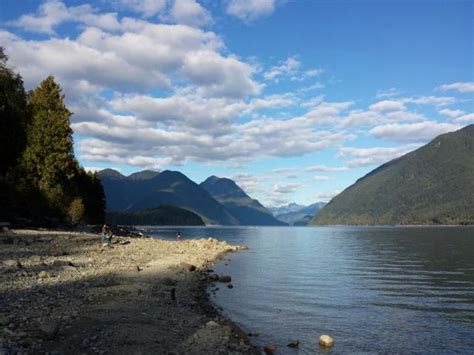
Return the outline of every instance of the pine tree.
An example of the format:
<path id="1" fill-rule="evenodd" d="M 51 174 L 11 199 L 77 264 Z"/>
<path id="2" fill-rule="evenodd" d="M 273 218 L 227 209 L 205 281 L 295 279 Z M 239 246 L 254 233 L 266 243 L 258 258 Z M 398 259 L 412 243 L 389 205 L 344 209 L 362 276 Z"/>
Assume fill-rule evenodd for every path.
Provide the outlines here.
<path id="1" fill-rule="evenodd" d="M 77 172 L 78 164 L 74 156 L 72 132 L 70 125 L 70 118 L 72 114 L 66 107 L 64 103 L 64 96 L 61 89 L 52 76 L 48 76 L 29 96 L 29 104 L 32 114 L 32 120 L 27 130 L 28 143 L 24 156 L 23 165 L 32 181 L 45 197 L 57 217 L 66 217 L 67 209 L 73 197 L 68 194 L 70 182 Z"/>

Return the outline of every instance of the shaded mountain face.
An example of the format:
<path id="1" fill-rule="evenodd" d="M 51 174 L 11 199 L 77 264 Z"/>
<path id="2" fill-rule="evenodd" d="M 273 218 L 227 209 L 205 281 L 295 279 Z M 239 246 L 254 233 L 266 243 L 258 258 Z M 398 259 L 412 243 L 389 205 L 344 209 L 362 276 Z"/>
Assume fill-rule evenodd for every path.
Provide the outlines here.
<path id="1" fill-rule="evenodd" d="M 238 221 L 240 225 L 286 225 L 286 224 L 278 220 L 257 200 L 253 199 L 244 192 L 233 180 L 225 178 L 219 178 L 215 176 L 211 176 L 199 185 L 205 190 L 225 207 Z"/>
<path id="2" fill-rule="evenodd" d="M 106 219 L 107 223 L 119 225 L 168 225 L 172 226 L 183 225 L 187 225 L 191 226 L 196 225 L 204 225 L 204 223 L 198 215 L 188 210 L 172 206 L 161 206 L 156 208 L 130 212 L 125 211 L 117 212 L 107 212 Z"/>
<path id="3" fill-rule="evenodd" d="M 154 208 L 161 206 L 174 206 L 186 209 L 197 214 L 203 219 L 206 224 L 236 225 L 238 222 L 229 212 L 207 192 L 180 172 L 170 171 L 164 171 L 160 173 L 146 171 L 133 174 L 127 177 L 111 169 L 107 169 L 99 172 L 105 192 L 108 212 L 115 211 L 136 211 Z"/>
<path id="4" fill-rule="evenodd" d="M 399 158 L 393 160 L 375 169 L 331 200 L 310 223 L 315 224 L 474 224 L 474 125 L 470 125 L 458 131 L 440 135 L 424 146 Z"/>
<path id="5" fill-rule="evenodd" d="M 304 206 L 292 204 L 300 207 L 296 209 L 292 205 L 292 211 L 277 215 L 276 218 L 290 225 L 307 225 L 310 221 L 327 203 L 322 202 L 318 202 L 308 206 Z"/>

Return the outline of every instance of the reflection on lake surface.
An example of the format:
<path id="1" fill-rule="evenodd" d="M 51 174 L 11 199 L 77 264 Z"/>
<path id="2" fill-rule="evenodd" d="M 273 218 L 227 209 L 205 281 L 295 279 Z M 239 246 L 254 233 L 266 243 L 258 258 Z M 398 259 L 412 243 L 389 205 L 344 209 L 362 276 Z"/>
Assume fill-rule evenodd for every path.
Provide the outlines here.
<path id="1" fill-rule="evenodd" d="M 210 236 L 236 244 L 246 244 L 249 251 L 226 256 L 232 261 L 219 263 L 214 270 L 219 273 L 232 275 L 234 289 L 221 288 L 211 299 L 223 309 L 223 313 L 249 332 L 260 334 L 252 340 L 258 344 L 276 343 L 279 353 L 293 354 L 298 351 L 285 347 L 290 340 L 299 339 L 301 343 L 299 353 L 313 353 L 322 351 L 317 344 L 319 335 L 327 333 L 337 340 L 332 352 L 364 352 L 433 353 L 474 353 L 474 227 L 317 227 L 205 228 L 180 228 L 184 239 Z M 146 233 L 173 240 L 176 229 L 151 227 Z"/>

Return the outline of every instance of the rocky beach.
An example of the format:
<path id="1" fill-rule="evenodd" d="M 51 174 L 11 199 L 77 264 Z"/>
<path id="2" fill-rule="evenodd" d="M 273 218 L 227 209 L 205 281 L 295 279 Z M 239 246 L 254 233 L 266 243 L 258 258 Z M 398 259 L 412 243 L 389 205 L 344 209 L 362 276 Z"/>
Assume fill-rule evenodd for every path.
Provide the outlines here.
<path id="1" fill-rule="evenodd" d="M 244 247 L 231 245 L 214 239 L 190 240 L 175 242 L 144 238 L 114 237 L 112 245 L 103 244 L 97 233 L 27 230 L 12 230 L 0 234 L 0 353 L 56 353 L 60 354 L 171 353 L 258 353 L 241 330 L 217 313 L 208 300 L 207 287 L 209 282 L 221 282 L 231 287 L 229 275 L 214 275 L 210 267 L 226 253 L 241 251 Z"/>

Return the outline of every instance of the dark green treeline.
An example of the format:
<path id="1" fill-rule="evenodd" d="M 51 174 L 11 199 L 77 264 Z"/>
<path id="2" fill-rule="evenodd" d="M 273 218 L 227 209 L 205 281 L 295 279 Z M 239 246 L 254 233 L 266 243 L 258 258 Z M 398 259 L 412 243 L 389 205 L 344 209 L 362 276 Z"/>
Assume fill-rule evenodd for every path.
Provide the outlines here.
<path id="1" fill-rule="evenodd" d="M 64 96 L 61 89 L 52 76 L 47 77 L 33 92 L 25 93 L 21 76 L 7 66 L 7 57 L 0 47 L 0 215 L 0 220 L 14 220 L 20 218 L 25 218 L 39 224 L 89 223 L 94 224 L 104 222 L 105 197 L 100 179 L 96 174 L 86 172 L 79 164 L 74 155 L 72 132 L 70 125 L 71 113 L 64 104 Z"/>

